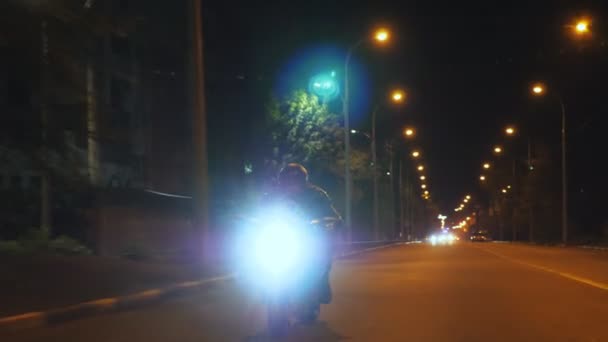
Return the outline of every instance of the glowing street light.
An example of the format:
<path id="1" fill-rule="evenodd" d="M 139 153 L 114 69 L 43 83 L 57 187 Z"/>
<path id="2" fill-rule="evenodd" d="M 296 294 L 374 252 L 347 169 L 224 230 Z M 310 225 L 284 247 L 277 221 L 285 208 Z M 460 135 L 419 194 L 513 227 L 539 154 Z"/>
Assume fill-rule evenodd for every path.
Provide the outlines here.
<path id="1" fill-rule="evenodd" d="M 495 146 L 493 151 L 494 151 L 495 154 L 501 154 L 503 150 L 502 151 L 502 147 L 498 146 Z"/>
<path id="2" fill-rule="evenodd" d="M 427 187 L 427 185 L 426 184 L 422 184 L 421 187 L 422 189 L 426 189 Z"/>
<path id="3" fill-rule="evenodd" d="M 420 152 L 418 150 L 414 150 L 411 155 L 412 155 L 412 157 L 416 158 L 420 157 Z"/>
<path id="4" fill-rule="evenodd" d="M 463 201 L 465 202 L 463 203 L 468 203 L 469 200 L 465 198 Z"/>
<path id="5" fill-rule="evenodd" d="M 514 127 L 510 126 L 509 126 L 505 128 L 505 132 L 508 136 L 512 136 L 514 135 L 516 131 Z"/>
<path id="6" fill-rule="evenodd" d="M 424 170 L 424 166 L 423 165 L 419 165 L 417 168 L 418 171 L 423 171 Z"/>
<path id="7" fill-rule="evenodd" d="M 483 166 L 484 169 L 490 169 L 491 166 L 490 163 L 484 163 Z"/>
<path id="8" fill-rule="evenodd" d="M 424 195 L 429 195 L 429 191 L 427 190 L 425 190 L 424 193 Z"/>
<path id="9" fill-rule="evenodd" d="M 400 90 L 396 90 L 392 91 L 390 96 L 393 103 L 398 103 L 396 104 L 402 103 L 405 99 L 406 96 L 405 95 L 404 91 Z"/>
<path id="10" fill-rule="evenodd" d="M 537 96 L 543 95 L 545 91 L 545 86 L 541 83 L 537 83 L 533 85 L 531 89 L 532 93 Z"/>
<path id="11" fill-rule="evenodd" d="M 471 199 L 471 196 L 470 195 L 466 195 L 465 198 L 469 200 Z"/>
<path id="12" fill-rule="evenodd" d="M 486 176 L 485 175 L 481 175 L 479 178 L 481 182 L 482 180 L 482 182 L 486 180 Z"/>
<path id="13" fill-rule="evenodd" d="M 404 136 L 407 138 L 413 138 L 415 134 L 415 130 L 414 129 L 410 127 L 406 127 L 403 132 Z"/>
<path id="14" fill-rule="evenodd" d="M 374 40 L 379 43 L 381 44 L 385 44 L 390 38 L 390 32 L 388 29 L 384 28 L 378 28 L 374 33 Z"/>
<path id="15" fill-rule="evenodd" d="M 588 20 L 582 19 L 575 24 L 574 29 L 575 33 L 578 35 L 584 35 L 589 33 L 590 32 L 589 27 L 590 25 Z"/>
<path id="16" fill-rule="evenodd" d="M 420 175 L 420 180 L 424 181 L 426 178 L 423 174 L 421 177 Z"/>
<path id="17" fill-rule="evenodd" d="M 503 191 L 501 192 L 506 194 L 507 193 L 507 189 L 503 188 L 501 191 Z"/>

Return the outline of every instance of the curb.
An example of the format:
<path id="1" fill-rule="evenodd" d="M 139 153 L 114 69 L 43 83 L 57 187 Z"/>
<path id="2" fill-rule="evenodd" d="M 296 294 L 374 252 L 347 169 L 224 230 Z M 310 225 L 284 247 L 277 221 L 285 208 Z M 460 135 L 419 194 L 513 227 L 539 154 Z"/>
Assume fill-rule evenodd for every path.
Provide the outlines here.
<path id="1" fill-rule="evenodd" d="M 74 320 L 107 313 L 124 311 L 145 305 L 171 297 L 185 294 L 222 285 L 235 279 L 234 275 L 222 276 L 193 281 L 178 283 L 165 288 L 151 289 L 130 295 L 119 297 L 111 297 L 85 302 L 67 307 L 54 309 L 42 312 L 33 312 L 0 318 L 0 333 L 5 332 L 15 332 L 21 330 L 42 327 L 50 325 L 59 324 Z"/>
<path id="2" fill-rule="evenodd" d="M 510 241 L 492 241 L 493 243 L 508 244 L 516 244 L 528 246 L 542 247 L 553 248 L 573 248 L 590 250 L 601 251 L 608 251 L 608 246 L 581 245 L 574 245 L 552 244 L 554 245 L 545 244 L 533 243 L 521 241 L 514 242 Z"/>
<path id="3" fill-rule="evenodd" d="M 577 246 L 578 248 L 583 249 L 591 250 L 602 251 L 608 251 L 608 247 L 594 246 L 584 245 L 582 246 Z"/>
<path id="4" fill-rule="evenodd" d="M 0 333 L 13 333 L 21 330 L 30 329 L 59 324 L 75 320 L 108 313 L 125 311 L 160 301 L 164 299 L 221 286 L 236 279 L 236 275 L 226 275 L 201 280 L 178 283 L 164 288 L 150 289 L 130 295 L 118 297 L 111 297 L 99 299 L 61 308 L 54 309 L 47 311 L 33 312 L 0 318 Z M 414 243 L 416 242 L 397 242 L 384 245 L 341 254 L 335 258 L 340 259 L 380 249 Z"/>
<path id="5" fill-rule="evenodd" d="M 420 242 L 397 242 L 389 243 L 391 242 L 387 243 L 387 244 L 375 247 L 344 253 L 336 257 L 336 259 L 341 259 L 356 255 L 365 253 L 377 250 L 401 245 L 416 244 Z"/>

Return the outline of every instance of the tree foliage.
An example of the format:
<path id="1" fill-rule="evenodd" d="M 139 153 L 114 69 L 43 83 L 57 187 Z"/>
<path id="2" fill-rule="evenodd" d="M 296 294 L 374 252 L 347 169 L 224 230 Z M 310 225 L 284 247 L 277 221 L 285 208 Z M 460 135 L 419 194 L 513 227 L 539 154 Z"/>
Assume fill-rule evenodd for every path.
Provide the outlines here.
<path id="1" fill-rule="evenodd" d="M 330 112 L 328 106 L 321 103 L 317 97 L 299 89 L 283 101 L 272 100 L 268 108 L 267 123 L 270 134 L 271 164 L 276 168 L 290 162 L 299 162 L 315 169 L 329 172 L 337 176 L 342 176 L 344 168 L 344 130 L 340 123 L 338 115 Z M 353 173 L 353 178 L 370 178 L 370 157 L 367 151 L 353 149 L 351 153 L 351 169 Z"/>

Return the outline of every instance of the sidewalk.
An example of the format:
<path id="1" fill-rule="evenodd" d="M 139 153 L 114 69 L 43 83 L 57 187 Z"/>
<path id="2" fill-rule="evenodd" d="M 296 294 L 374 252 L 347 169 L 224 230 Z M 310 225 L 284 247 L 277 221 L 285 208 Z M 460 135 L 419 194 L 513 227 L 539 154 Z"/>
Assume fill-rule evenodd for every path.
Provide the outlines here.
<path id="1" fill-rule="evenodd" d="M 43 255 L 45 256 L 0 256 L 0 317 L 35 311 L 40 311 L 77 304 L 83 302 L 102 298 L 127 295 L 152 288 L 161 287 L 178 282 L 190 281 L 221 274 L 221 268 L 203 269 L 199 264 L 191 263 L 152 262 L 134 261 L 117 258 L 107 258 L 91 256 L 77 256 L 67 257 Z"/>

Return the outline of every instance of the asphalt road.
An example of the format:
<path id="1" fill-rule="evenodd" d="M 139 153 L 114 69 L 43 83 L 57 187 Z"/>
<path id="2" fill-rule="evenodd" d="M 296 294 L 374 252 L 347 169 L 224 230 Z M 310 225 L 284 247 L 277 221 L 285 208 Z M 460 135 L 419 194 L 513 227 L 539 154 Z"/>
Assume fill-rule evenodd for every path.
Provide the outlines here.
<path id="1" fill-rule="evenodd" d="M 550 248 L 488 243 L 484 244 L 461 243 L 453 246 L 428 246 L 424 245 L 393 247 L 338 262 L 333 273 L 334 303 L 323 307 L 321 322 L 314 326 L 296 326 L 288 340 L 295 341 L 603 341 L 608 341 L 608 252 L 596 252 L 567 248 Z M 264 321 L 263 307 L 236 285 L 195 296 L 185 297 L 133 311 L 95 317 L 52 327 L 24 332 L 8 340 L 17 341 L 264 341 L 263 327 Z"/>

